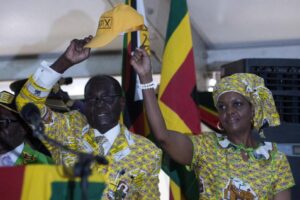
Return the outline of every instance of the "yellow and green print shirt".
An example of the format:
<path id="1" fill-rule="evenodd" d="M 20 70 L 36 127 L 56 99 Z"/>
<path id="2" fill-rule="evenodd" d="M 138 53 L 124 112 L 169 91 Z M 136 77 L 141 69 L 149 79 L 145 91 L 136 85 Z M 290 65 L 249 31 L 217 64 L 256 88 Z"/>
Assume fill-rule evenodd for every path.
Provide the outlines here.
<path id="1" fill-rule="evenodd" d="M 260 199 L 264 200 L 270 199 L 279 192 L 294 186 L 294 181 L 289 164 L 284 154 L 278 151 L 275 143 L 265 142 L 258 147 L 248 152 L 249 159 L 245 162 L 241 155 L 240 149 L 229 141 L 225 136 L 215 133 L 203 133 L 202 135 L 196 136 L 191 136 L 194 148 L 192 166 L 199 182 L 200 192 L 200 199 Z"/>
<path id="2" fill-rule="evenodd" d="M 33 149 L 26 143 L 22 143 L 14 149 L 4 154 L 0 155 L 0 167 L 7 166 L 15 166 L 33 164 L 53 164 L 54 162 L 51 158 L 47 156 L 40 152 Z"/>
<path id="3" fill-rule="evenodd" d="M 109 165 L 94 165 L 93 168 L 97 170 L 100 174 L 104 174 L 107 178 L 106 180 L 107 186 L 103 194 L 102 200 L 133 200 L 137 199 L 144 200 L 148 200 L 159 199 L 160 195 L 158 185 L 159 179 L 158 175 L 161 167 L 161 150 L 154 145 L 151 141 L 141 136 L 129 132 L 125 127 L 121 125 L 120 132 L 113 143 L 106 157 L 109 161 Z M 84 115 L 77 111 L 72 111 L 65 113 L 60 113 L 54 112 L 45 106 L 45 102 L 49 89 L 45 89 L 36 84 L 36 83 L 31 77 L 21 91 L 17 98 L 17 103 L 19 110 L 28 102 L 34 102 L 39 108 L 45 120 L 45 134 L 49 137 L 61 143 L 69 148 L 77 151 L 93 153 L 99 156 L 100 149 L 98 145 L 95 141 L 95 134 L 94 129 L 90 128 Z M 51 153 L 52 157 L 57 164 L 64 164 L 71 168 L 77 162 L 77 156 L 66 151 L 46 143 L 47 147 Z"/>

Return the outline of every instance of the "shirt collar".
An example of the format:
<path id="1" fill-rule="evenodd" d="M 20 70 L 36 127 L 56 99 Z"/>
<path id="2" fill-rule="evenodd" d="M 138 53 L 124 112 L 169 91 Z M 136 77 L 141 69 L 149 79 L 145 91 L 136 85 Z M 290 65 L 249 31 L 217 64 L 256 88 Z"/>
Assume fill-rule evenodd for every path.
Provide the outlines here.
<path id="1" fill-rule="evenodd" d="M 22 143 L 14 149 L 4 154 L 0 155 L 0 166 L 13 166 L 16 162 L 18 158 L 21 154 L 24 148 L 24 143 Z M 8 163 L 7 160 L 7 159 L 9 159 Z"/>
<path id="2" fill-rule="evenodd" d="M 262 158 L 266 159 L 267 160 L 271 157 L 270 152 L 273 151 L 273 146 L 271 142 L 262 142 L 264 143 L 260 143 L 258 147 L 253 149 L 252 152 L 253 157 L 257 159 Z M 232 142 L 228 140 L 227 136 L 226 136 L 216 133 L 219 145 L 223 148 L 225 148 L 223 149 L 231 147 L 234 149 L 239 150 L 238 145 L 233 144 Z M 251 149 L 253 148 L 249 148 L 247 149 Z"/>
<path id="3" fill-rule="evenodd" d="M 120 132 L 120 126 L 118 123 L 116 126 L 104 133 L 103 134 L 101 133 L 96 129 L 94 129 L 95 137 L 99 136 L 103 136 L 109 141 L 111 145 L 115 142 L 114 141 Z"/>

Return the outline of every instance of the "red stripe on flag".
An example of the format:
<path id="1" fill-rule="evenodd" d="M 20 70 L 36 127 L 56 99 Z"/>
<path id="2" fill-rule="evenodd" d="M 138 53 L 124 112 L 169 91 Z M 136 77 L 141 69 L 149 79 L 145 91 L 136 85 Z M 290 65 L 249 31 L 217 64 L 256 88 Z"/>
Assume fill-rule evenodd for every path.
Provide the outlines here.
<path id="1" fill-rule="evenodd" d="M 169 193 L 170 195 L 169 200 L 174 200 L 174 198 L 171 187 L 169 187 L 170 191 L 169 189 Z"/>
<path id="2" fill-rule="evenodd" d="M 24 166 L 20 166 L 18 167 L 1 167 L 0 172 L 0 199 L 3 200 L 20 200 L 21 198 L 22 193 L 23 179 L 25 167 Z"/>
<path id="3" fill-rule="evenodd" d="M 122 85 L 123 89 L 125 92 L 126 102 L 126 106 L 124 110 L 123 120 L 125 125 L 129 128 L 128 129 L 134 133 L 145 136 L 147 134 L 145 131 L 145 122 L 143 108 L 143 102 L 141 101 L 135 101 L 134 96 L 135 98 L 136 77 L 137 77 L 135 72 L 133 68 L 130 63 L 130 59 L 131 57 L 130 53 L 133 48 L 135 42 L 131 39 L 137 38 L 127 34 L 126 36 L 128 41 L 127 42 L 125 47 L 123 50 L 123 62 Z M 132 34 L 134 33 L 130 33 L 128 34 Z"/>
<path id="4" fill-rule="evenodd" d="M 210 112 L 200 107 L 199 108 L 199 113 L 201 117 L 201 121 L 209 126 L 215 130 L 217 130 L 217 124 L 219 121 L 218 117 L 217 115 Z"/>
<path id="5" fill-rule="evenodd" d="M 191 70 L 191 66 L 194 66 L 193 51 L 191 48 L 185 60 L 182 64 L 169 82 L 161 98 L 162 103 L 163 102 L 177 114 L 185 123 L 189 128 L 193 134 L 200 134 L 200 120 L 197 106 L 192 97 L 192 93 L 196 83 L 195 76 L 195 69 Z"/>
<path id="6" fill-rule="evenodd" d="M 145 129 L 145 125 L 144 127 L 145 121 L 144 113 L 142 111 L 137 118 L 135 120 L 132 125 L 129 129 L 131 132 L 136 133 L 140 135 L 146 136 Z"/>

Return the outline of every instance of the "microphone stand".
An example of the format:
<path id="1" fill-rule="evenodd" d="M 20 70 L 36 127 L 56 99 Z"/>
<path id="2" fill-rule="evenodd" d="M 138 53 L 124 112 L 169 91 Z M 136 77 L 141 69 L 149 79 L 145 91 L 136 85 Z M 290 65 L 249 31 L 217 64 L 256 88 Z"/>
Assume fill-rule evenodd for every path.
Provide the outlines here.
<path id="1" fill-rule="evenodd" d="M 33 131 L 33 135 L 42 141 L 43 140 L 53 145 L 63 149 L 73 154 L 78 156 L 78 161 L 75 163 L 74 168 L 74 175 L 81 178 L 81 182 L 80 184 L 82 192 L 81 193 L 81 199 L 83 200 L 87 200 L 88 198 L 88 177 L 91 173 L 91 171 L 90 167 L 93 161 L 95 161 L 99 164 L 107 165 L 108 161 L 102 156 L 97 156 L 90 154 L 76 151 L 60 143 L 44 134 L 44 127 L 42 121 L 35 126 L 31 125 Z"/>

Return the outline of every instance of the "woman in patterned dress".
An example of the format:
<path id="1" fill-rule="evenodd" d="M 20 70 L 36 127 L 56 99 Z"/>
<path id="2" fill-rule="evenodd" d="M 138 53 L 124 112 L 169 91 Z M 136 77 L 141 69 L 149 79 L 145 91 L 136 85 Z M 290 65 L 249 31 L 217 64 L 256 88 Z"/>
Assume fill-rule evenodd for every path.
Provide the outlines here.
<path id="1" fill-rule="evenodd" d="M 146 52 L 142 49 L 137 49 L 131 59 L 131 63 L 138 74 L 141 82 L 148 119 L 153 132 L 156 138 L 160 143 L 162 148 L 176 161 L 181 164 L 191 166 L 197 176 L 200 187 L 200 199 L 279 199 L 286 200 L 291 198 L 290 189 L 294 184 L 294 180 L 286 156 L 278 150 L 275 143 L 259 141 L 253 137 L 253 132 L 258 132 L 263 136 L 262 129 L 268 126 L 276 126 L 280 124 L 279 116 L 277 112 L 271 92 L 265 87 L 263 79 L 253 74 L 243 73 L 235 74 L 224 78 L 217 84 L 213 93 L 214 103 L 217 109 L 220 121 L 219 126 L 223 133 L 203 133 L 197 136 L 188 136 L 175 131 L 167 129 L 162 115 L 158 105 L 154 90 L 151 86 L 152 79 L 150 59 Z"/>

